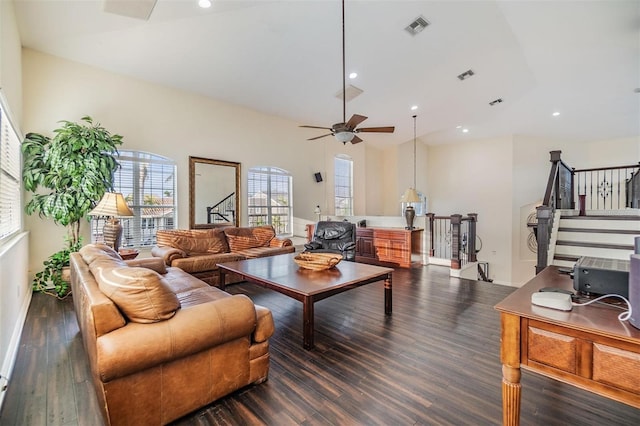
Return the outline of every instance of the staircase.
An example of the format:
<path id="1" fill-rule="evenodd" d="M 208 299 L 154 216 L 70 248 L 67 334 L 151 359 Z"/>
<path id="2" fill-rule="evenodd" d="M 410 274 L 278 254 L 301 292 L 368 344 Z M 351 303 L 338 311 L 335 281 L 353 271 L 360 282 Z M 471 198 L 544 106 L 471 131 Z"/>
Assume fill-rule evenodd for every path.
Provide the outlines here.
<path id="1" fill-rule="evenodd" d="M 579 257 L 584 256 L 628 260 L 634 249 L 634 237 L 640 236 L 640 209 L 626 209 L 613 211 L 588 211 L 585 216 L 578 216 L 576 211 L 570 210 L 557 210 L 555 219 L 551 237 L 548 264 L 564 267 L 572 268 Z"/>

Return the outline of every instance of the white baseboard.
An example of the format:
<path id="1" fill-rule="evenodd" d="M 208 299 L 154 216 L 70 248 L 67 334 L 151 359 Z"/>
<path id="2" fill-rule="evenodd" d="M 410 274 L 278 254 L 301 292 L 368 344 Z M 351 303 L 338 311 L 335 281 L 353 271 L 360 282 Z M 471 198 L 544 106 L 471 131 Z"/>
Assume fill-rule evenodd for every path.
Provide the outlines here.
<path id="1" fill-rule="evenodd" d="M 23 299 L 14 328 L 12 332 L 10 342 L 4 357 L 0 371 L 2 378 L 0 381 L 0 410 L 2 407 L 6 392 L 1 391 L 8 383 L 11 377 L 19 349 L 20 341 L 25 322 L 32 296 L 32 292 L 28 291 Z"/>

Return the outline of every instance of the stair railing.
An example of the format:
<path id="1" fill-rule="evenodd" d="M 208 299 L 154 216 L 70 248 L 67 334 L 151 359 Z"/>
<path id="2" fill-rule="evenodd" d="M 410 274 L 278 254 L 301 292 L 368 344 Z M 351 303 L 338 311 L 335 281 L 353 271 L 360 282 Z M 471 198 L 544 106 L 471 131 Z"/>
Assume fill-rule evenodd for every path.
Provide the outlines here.
<path id="1" fill-rule="evenodd" d="M 468 213 L 467 217 L 460 214 L 455 214 L 448 216 L 437 216 L 433 213 L 429 213 L 425 215 L 429 218 L 429 256 L 441 259 L 450 259 L 450 267 L 453 269 L 460 269 L 468 263 L 477 261 L 476 242 L 476 233 L 477 213 Z"/>
<path id="2" fill-rule="evenodd" d="M 207 213 L 207 224 L 215 223 L 219 223 L 228 222 L 235 223 L 235 192 L 233 192 L 227 196 L 217 203 L 212 206 L 206 207 Z M 231 218 L 228 216 L 231 215 Z"/>
<path id="3" fill-rule="evenodd" d="M 588 206 L 590 210 L 612 210 L 627 207 L 639 208 L 640 200 L 640 164 L 620 166 L 583 169 L 572 168 L 561 160 L 561 150 L 550 151 L 551 168 L 542 205 L 537 208 L 537 224 L 534 228 L 537 242 L 537 255 L 536 274 L 543 270 L 547 265 L 547 259 L 555 209 L 567 209 L 572 210 L 576 208 L 575 200 L 578 199 L 578 209 L 580 215 L 584 215 Z"/>

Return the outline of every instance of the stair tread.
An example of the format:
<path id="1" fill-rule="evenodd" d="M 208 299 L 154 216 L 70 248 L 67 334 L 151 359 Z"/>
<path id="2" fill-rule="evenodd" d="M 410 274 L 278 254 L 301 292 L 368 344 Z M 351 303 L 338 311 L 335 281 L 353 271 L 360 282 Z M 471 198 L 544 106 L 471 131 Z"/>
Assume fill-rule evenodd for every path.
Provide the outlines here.
<path id="1" fill-rule="evenodd" d="M 600 243 L 580 242 L 574 241 L 558 240 L 555 245 L 570 246 L 584 247 L 603 248 L 613 249 L 628 250 L 634 250 L 634 245 L 632 244 L 627 245 L 619 244 L 604 244 Z"/>
<path id="2" fill-rule="evenodd" d="M 612 220 L 635 221 L 640 221 L 640 216 L 636 215 L 591 215 L 593 216 L 587 215 L 583 216 L 573 215 L 561 215 L 560 219 L 575 220 Z"/>
<path id="3" fill-rule="evenodd" d="M 559 227 L 558 230 L 560 232 L 573 232 L 594 233 L 598 233 L 621 234 L 637 234 L 640 232 L 637 230 L 623 230 L 615 229 L 593 228 L 577 228 L 563 227 Z"/>
<path id="4" fill-rule="evenodd" d="M 562 255 L 557 254 L 555 255 L 554 256 L 554 260 L 575 261 L 577 261 L 580 257 L 581 256 Z"/>

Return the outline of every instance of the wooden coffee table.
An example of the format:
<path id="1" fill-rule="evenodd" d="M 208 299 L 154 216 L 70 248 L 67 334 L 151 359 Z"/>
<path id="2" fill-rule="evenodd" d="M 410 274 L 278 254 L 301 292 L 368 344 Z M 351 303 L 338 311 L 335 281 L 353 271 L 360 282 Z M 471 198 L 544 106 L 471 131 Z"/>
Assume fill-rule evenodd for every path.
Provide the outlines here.
<path id="1" fill-rule="evenodd" d="M 340 262 L 336 267 L 322 271 L 314 271 L 301 268 L 293 261 L 294 254 L 279 255 L 219 264 L 220 274 L 220 288 L 224 289 L 225 273 L 234 273 L 240 275 L 246 280 L 286 295 L 303 303 L 303 347 L 308 350 L 314 348 L 314 303 L 339 293 L 361 286 L 375 282 L 384 280 L 384 296 L 385 314 L 389 316 L 392 312 L 392 268 L 383 267 L 346 261 Z"/>

